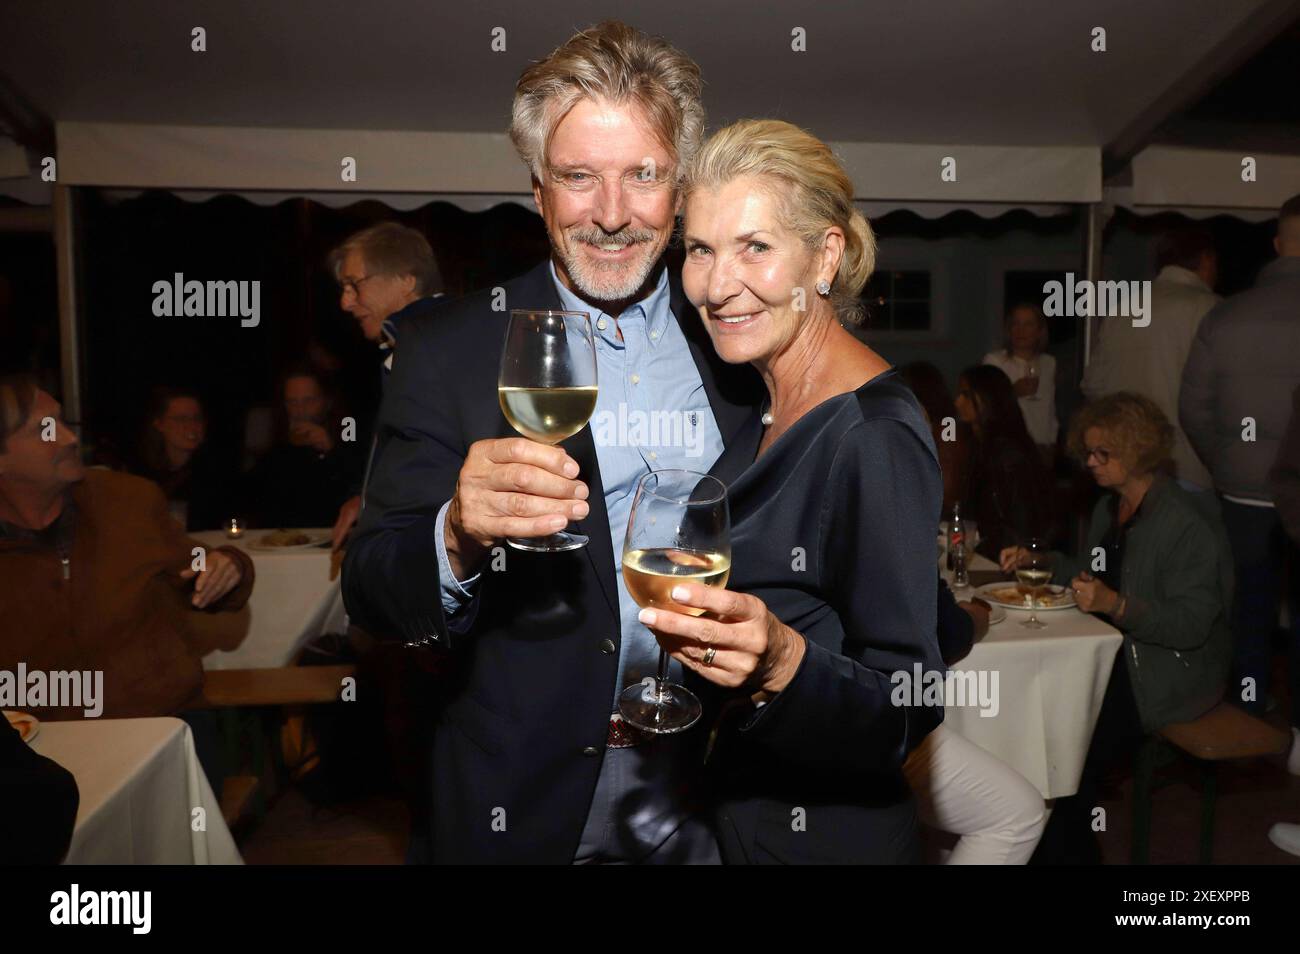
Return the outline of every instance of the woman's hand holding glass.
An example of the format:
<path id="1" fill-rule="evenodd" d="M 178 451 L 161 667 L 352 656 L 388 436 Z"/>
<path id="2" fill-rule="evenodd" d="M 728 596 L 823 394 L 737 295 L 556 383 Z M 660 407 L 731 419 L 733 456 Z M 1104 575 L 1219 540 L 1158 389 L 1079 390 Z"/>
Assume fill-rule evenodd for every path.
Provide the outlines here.
<path id="1" fill-rule="evenodd" d="M 755 701 L 765 701 L 785 689 L 797 671 L 806 649 L 804 637 L 777 619 L 760 599 L 752 595 L 695 584 L 681 583 L 674 587 L 670 596 L 675 603 L 705 610 L 706 616 L 691 616 L 663 609 L 643 609 L 638 618 L 654 632 L 661 646 L 672 656 L 711 682 L 727 688 L 747 687 L 753 689 Z"/>
<path id="2" fill-rule="evenodd" d="M 562 448 L 515 437 L 480 441 L 472 444 L 460 471 L 445 527 L 445 545 L 453 570 L 462 580 L 472 572 L 495 544 L 508 536 L 539 537 L 560 531 L 572 519 L 583 519 L 589 511 L 587 484 L 578 479 L 579 466 Z"/>

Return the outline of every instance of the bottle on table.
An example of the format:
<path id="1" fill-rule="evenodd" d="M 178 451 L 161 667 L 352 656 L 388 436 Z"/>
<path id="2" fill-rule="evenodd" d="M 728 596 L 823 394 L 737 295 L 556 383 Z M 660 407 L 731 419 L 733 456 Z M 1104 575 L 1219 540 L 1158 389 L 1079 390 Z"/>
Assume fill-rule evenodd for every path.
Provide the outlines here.
<path id="1" fill-rule="evenodd" d="M 955 503 L 949 526 L 949 544 L 948 551 L 949 567 L 953 574 L 953 588 L 960 588 L 968 586 L 969 582 L 967 570 L 967 558 L 964 527 L 961 519 L 959 503 Z"/>

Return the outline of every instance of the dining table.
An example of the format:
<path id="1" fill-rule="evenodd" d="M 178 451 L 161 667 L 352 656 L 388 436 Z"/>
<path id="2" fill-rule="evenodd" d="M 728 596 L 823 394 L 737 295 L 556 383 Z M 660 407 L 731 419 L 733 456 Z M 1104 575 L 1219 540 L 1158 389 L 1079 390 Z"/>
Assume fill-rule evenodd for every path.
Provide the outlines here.
<path id="1" fill-rule="evenodd" d="M 246 530 L 234 540 L 221 530 L 192 533 L 194 540 L 209 549 L 224 546 L 236 546 L 252 559 L 256 577 L 248 605 L 249 630 L 236 649 L 229 651 L 217 650 L 205 655 L 202 661 L 205 670 L 254 669 L 278 668 L 293 664 L 305 646 L 322 633 L 345 632 L 348 625 L 336 569 L 331 565 L 330 528 L 308 528 L 301 531 L 316 544 L 272 549 L 265 541 L 268 530 Z"/>
<path id="2" fill-rule="evenodd" d="M 54 761 L 72 774 L 79 790 L 79 807 L 65 865 L 131 864 L 243 864 L 242 859 L 212 789 L 198 760 L 190 727 L 178 718 L 113 719 L 94 719 L 41 723 L 29 744 L 35 752 Z"/>
<path id="3" fill-rule="evenodd" d="M 1003 608 L 1003 616 L 951 670 L 969 686 L 984 685 L 986 692 L 953 693 L 963 704 L 945 707 L 945 724 L 1017 770 L 1048 800 L 1073 795 L 1078 787 L 1092 733 L 1123 638 L 1120 632 L 1102 619 L 1073 607 L 1036 610 L 1044 629 L 1023 627 L 1030 610 Z M 974 583 L 1002 577 L 996 564 L 979 554 L 972 554 L 967 567 Z M 953 589 L 958 602 L 978 595 L 976 585 Z M 941 556 L 941 572 L 951 585 L 952 573 L 944 567 Z"/>

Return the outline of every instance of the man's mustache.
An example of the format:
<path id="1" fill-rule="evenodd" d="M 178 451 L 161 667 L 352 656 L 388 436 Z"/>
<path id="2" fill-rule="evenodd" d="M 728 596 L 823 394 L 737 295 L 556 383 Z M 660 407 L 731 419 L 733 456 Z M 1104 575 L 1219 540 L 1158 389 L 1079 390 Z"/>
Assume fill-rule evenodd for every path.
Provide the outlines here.
<path id="1" fill-rule="evenodd" d="M 571 237 L 578 241 L 596 245 L 609 243 L 624 244 L 631 244 L 650 241 L 654 239 L 656 234 L 653 230 L 627 228 L 611 234 L 601 229 L 577 228 L 570 232 Z"/>

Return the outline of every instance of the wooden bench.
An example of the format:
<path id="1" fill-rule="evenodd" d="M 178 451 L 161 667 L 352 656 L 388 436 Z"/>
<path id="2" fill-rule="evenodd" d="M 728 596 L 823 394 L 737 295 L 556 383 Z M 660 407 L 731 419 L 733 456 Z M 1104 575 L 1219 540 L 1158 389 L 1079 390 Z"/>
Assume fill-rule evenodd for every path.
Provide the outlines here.
<path id="1" fill-rule="evenodd" d="M 1288 734 L 1228 703 L 1222 702 L 1202 716 L 1189 722 L 1170 724 L 1148 737 L 1138 754 L 1134 776 L 1134 827 L 1131 857 L 1132 864 L 1147 864 L 1149 859 L 1152 784 L 1157 760 L 1163 747 L 1171 747 L 1194 759 L 1200 767 L 1202 805 L 1200 839 L 1200 863 L 1212 864 L 1215 801 L 1217 794 L 1217 764 L 1221 762 L 1279 755 L 1288 749 L 1292 739 Z"/>
<path id="2" fill-rule="evenodd" d="M 220 708 L 318 704 L 340 701 L 343 680 L 356 674 L 355 665 L 326 665 L 242 670 L 217 670 L 206 672 L 202 693 L 190 704 L 189 708 Z"/>
<path id="3" fill-rule="evenodd" d="M 270 714 L 259 710 L 340 702 L 343 680 L 356 675 L 356 665 L 341 664 L 240 670 L 213 670 L 205 673 L 202 692 L 187 707 L 195 709 L 218 709 L 223 746 L 223 762 L 232 769 L 241 764 L 239 739 L 246 738 L 249 744 L 248 753 L 255 775 L 239 775 L 228 778 L 220 796 L 227 823 L 232 826 L 248 809 L 260 821 L 264 816 L 270 790 L 279 788 L 274 780 L 284 773 L 282 754 L 278 744 L 267 747 Z"/>

